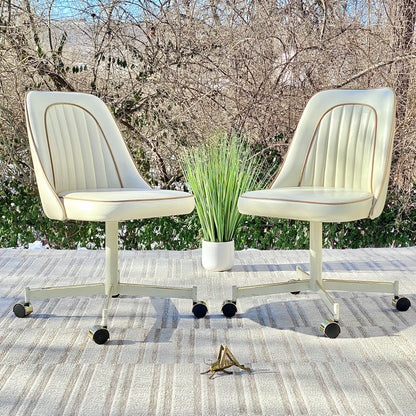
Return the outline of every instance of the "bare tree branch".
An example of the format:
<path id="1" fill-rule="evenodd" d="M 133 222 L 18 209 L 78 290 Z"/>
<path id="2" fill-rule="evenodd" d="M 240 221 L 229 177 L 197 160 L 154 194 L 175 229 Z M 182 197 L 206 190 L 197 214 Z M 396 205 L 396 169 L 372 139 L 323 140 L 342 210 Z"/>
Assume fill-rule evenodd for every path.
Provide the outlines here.
<path id="1" fill-rule="evenodd" d="M 345 80 L 341 83 L 330 86 L 333 88 L 341 88 L 349 84 L 367 74 L 381 68 L 404 60 L 408 60 L 416 58 L 416 54 L 408 54 L 410 55 L 396 57 L 392 59 L 385 62 L 381 62 L 371 66 L 359 72 Z"/>

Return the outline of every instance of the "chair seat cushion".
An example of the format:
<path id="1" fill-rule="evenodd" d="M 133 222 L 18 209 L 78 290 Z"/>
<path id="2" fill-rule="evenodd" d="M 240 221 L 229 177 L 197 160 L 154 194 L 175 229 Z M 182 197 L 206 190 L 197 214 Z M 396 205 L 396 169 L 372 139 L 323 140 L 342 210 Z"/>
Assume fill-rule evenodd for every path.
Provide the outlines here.
<path id="1" fill-rule="evenodd" d="M 60 193 L 59 196 L 64 206 L 66 213 L 68 219 L 74 220 L 97 221 L 122 221 L 134 219 L 141 219 L 175 215 L 180 215 L 190 213 L 194 207 L 194 200 L 193 195 L 185 192 L 169 190 L 163 190 L 127 188 L 119 188 L 113 189 L 98 189 L 80 190 Z"/>
<path id="2" fill-rule="evenodd" d="M 240 196 L 238 204 L 239 211 L 244 214 L 259 216 L 291 219 L 322 222 L 341 222 L 357 220 L 368 217 L 372 207 L 373 199 L 373 195 L 369 192 L 347 189 L 319 187 L 285 187 L 279 188 L 247 192 Z"/>

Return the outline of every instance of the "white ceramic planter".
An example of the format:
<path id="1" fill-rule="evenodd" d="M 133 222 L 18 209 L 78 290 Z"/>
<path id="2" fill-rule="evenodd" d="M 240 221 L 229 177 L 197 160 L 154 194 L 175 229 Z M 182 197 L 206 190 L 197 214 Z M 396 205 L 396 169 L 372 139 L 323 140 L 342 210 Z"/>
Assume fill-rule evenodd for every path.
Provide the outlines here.
<path id="1" fill-rule="evenodd" d="M 224 242 L 213 242 L 202 240 L 202 263 L 203 267 L 207 270 L 214 271 L 225 271 L 231 269 L 234 263 L 234 241 Z"/>

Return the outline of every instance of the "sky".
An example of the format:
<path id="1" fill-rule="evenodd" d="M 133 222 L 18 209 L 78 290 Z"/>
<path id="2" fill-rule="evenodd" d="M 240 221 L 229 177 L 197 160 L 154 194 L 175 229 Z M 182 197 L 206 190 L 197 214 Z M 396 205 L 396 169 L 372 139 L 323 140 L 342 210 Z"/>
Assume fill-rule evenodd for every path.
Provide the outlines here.
<path id="1" fill-rule="evenodd" d="M 102 10 L 105 5 L 113 3 L 115 0 L 39 0 L 38 3 L 41 7 L 44 13 L 46 9 L 44 5 L 53 2 L 51 19 L 80 18 L 86 18 L 90 17 L 94 14 L 98 14 L 100 9 Z M 121 9 L 126 10 L 133 15 L 139 13 L 139 6 L 131 1 L 128 0 L 119 2 L 120 7 L 118 8 L 119 12 Z"/>

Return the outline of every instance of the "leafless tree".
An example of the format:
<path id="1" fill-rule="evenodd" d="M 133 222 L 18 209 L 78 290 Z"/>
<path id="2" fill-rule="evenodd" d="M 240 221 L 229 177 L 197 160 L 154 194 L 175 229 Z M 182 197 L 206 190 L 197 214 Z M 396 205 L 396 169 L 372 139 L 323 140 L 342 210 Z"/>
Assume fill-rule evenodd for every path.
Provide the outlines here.
<path id="1" fill-rule="evenodd" d="M 52 0 L 2 0 L 0 4 L 0 136 L 0 152 L 3 168 L 30 179 L 30 162 L 24 128 L 23 105 L 25 92 L 32 89 L 82 91 L 100 95 L 110 107 L 123 130 L 133 155 L 151 180 L 165 187 L 176 187 L 182 178 L 176 158 L 182 148 L 204 140 L 215 129 L 240 132 L 252 140 L 256 148 L 275 159 L 283 155 L 306 102 L 317 91 L 328 88 L 361 88 L 389 86 L 395 90 L 398 102 L 396 139 L 392 183 L 400 192 L 412 192 L 416 172 L 415 157 L 416 113 L 414 72 L 416 55 L 414 50 L 415 0 L 157 0 L 74 0 L 65 4 Z"/>

